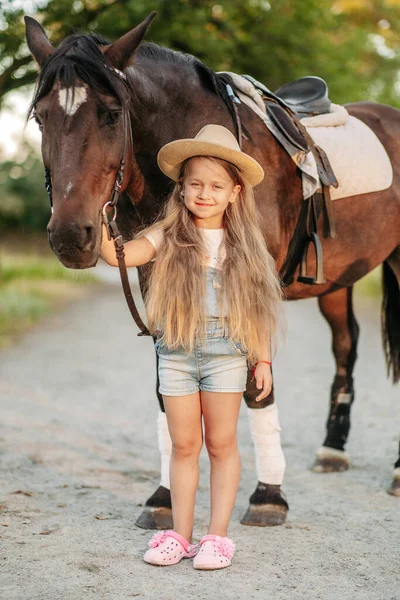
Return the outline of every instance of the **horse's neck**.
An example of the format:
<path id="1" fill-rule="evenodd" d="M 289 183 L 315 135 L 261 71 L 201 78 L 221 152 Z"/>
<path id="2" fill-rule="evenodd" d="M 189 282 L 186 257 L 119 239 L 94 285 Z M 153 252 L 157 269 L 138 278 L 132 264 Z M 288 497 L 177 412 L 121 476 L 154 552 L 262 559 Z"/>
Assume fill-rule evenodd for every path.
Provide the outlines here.
<path id="1" fill-rule="evenodd" d="M 174 139 L 194 137 L 203 126 L 209 123 L 216 123 L 232 129 L 232 118 L 225 103 L 210 89 L 205 88 L 194 69 L 182 72 L 177 65 L 166 64 L 164 68 L 151 68 L 151 63 L 145 63 L 132 70 L 132 87 L 135 92 L 133 100 L 133 134 L 135 157 L 143 182 L 141 198 L 136 197 L 137 191 L 129 190 L 131 201 L 135 203 L 145 222 L 150 222 L 159 212 L 161 203 L 171 190 L 171 183 L 161 173 L 157 165 L 157 153 L 162 146 Z M 242 105 L 241 110 L 244 125 L 250 134 L 250 139 L 244 141 L 244 151 L 253 155 L 264 166 L 266 180 L 255 190 L 262 217 L 263 227 L 272 253 L 279 261 L 283 260 L 288 242 L 292 234 L 301 204 L 301 186 L 295 175 L 296 168 L 288 155 L 282 151 L 268 130 L 261 127 L 259 118 L 247 107 Z"/>
<path id="2" fill-rule="evenodd" d="M 214 93 L 203 86 L 195 69 L 174 64 L 157 65 L 153 66 L 150 60 L 132 69 L 131 74 L 132 86 L 135 92 L 133 100 L 134 130 L 134 140 L 139 160 L 141 155 L 148 157 L 156 157 L 158 151 L 164 144 L 181 137 L 189 137 L 196 134 L 198 130 L 198 123 L 208 123 L 208 112 L 213 112 L 217 106 L 223 104 Z M 226 114 L 225 122 L 232 124 L 227 107 L 223 106 L 223 110 Z M 150 162 L 144 166 L 150 167 Z"/>
<path id="3" fill-rule="evenodd" d="M 232 123 L 226 108 L 226 115 L 222 122 L 220 115 L 209 119 L 207 115 L 218 111 L 218 103 L 223 104 L 211 90 L 204 89 L 195 70 L 187 68 L 183 71 L 182 66 L 165 64 L 164 68 L 152 66 L 151 61 L 146 61 L 132 68 L 129 75 L 133 92 L 132 101 L 132 134 L 134 157 L 132 171 L 127 191 L 131 200 L 136 206 L 144 222 L 150 222 L 159 212 L 161 203 L 171 190 L 171 183 L 160 171 L 157 165 L 157 155 L 160 148 L 165 144 L 175 139 L 194 136 L 202 126 L 209 122 L 219 122 L 228 126 Z"/>

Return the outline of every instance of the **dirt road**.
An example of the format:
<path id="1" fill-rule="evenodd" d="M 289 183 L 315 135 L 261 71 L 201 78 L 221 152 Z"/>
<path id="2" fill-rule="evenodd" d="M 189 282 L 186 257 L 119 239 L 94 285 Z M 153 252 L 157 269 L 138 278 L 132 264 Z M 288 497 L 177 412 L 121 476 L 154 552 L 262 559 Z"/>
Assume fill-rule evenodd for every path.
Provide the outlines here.
<path id="1" fill-rule="evenodd" d="M 133 526 L 143 503 L 158 484 L 159 462 L 156 438 L 156 415 L 154 353 L 150 339 L 137 338 L 119 288 L 109 285 L 98 295 L 77 303 L 24 337 L 19 345 L 0 354 L 0 506 L 0 600 L 101 600 L 197 598 L 299 600 L 398 600 L 400 596 L 400 500 L 386 494 L 398 445 L 400 393 L 386 379 L 380 340 L 378 311 L 360 304 L 357 311 L 361 327 L 359 358 L 355 372 L 356 392 L 352 429 L 348 450 L 353 461 L 350 472 L 320 476 L 309 471 L 316 450 L 322 441 L 328 405 L 328 391 L 334 367 L 330 349 L 330 334 L 313 301 L 287 304 L 288 336 L 275 362 L 275 379 L 288 467 L 284 486 L 291 508 L 286 525 L 274 529 L 247 528 L 238 524 L 256 482 L 253 453 L 244 409 L 239 421 L 242 479 L 230 532 L 238 547 L 232 568 L 217 572 L 195 572 L 189 561 L 170 568 L 154 568 L 141 561 L 150 534 Z M 195 535 L 198 540 L 206 528 L 208 512 L 208 469 L 206 455 L 202 455 L 202 475 L 198 496 Z"/>

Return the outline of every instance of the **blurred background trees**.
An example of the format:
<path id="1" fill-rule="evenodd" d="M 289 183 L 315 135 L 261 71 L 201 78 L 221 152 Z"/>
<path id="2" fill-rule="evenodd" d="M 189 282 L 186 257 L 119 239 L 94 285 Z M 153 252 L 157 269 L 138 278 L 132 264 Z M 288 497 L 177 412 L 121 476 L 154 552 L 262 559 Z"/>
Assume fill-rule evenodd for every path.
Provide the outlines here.
<path id="1" fill-rule="evenodd" d="M 216 70 L 231 70 L 252 75 L 274 90 L 285 82 L 309 74 L 322 76 L 328 81 L 331 99 L 337 103 L 368 99 L 400 107 L 400 84 L 399 80 L 400 58 L 400 0 L 224 0 L 0 0 L 0 106 L 17 90 L 22 90 L 29 97 L 38 70 L 25 44 L 23 14 L 31 14 L 43 24 L 53 44 L 57 45 L 67 35 L 75 31 L 96 32 L 111 40 L 116 39 L 138 23 L 153 9 L 159 12 L 146 39 L 174 49 L 191 53 Z M 47 200 L 43 185 L 43 170 L 35 151 L 25 145 L 18 153 L 18 158 L 7 157 L 0 168 L 0 227 L 43 228 L 48 216 Z"/>

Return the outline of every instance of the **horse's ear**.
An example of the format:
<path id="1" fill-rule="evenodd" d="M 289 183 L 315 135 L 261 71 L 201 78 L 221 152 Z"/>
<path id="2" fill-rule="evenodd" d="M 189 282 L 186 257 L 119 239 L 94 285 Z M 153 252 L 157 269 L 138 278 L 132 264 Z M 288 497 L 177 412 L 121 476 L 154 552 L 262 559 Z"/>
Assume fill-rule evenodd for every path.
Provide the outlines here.
<path id="1" fill-rule="evenodd" d="M 39 64 L 41 67 L 49 57 L 55 50 L 51 44 L 42 26 L 34 19 L 28 16 L 24 17 L 26 28 L 26 37 L 28 46 L 32 54 Z"/>
<path id="2" fill-rule="evenodd" d="M 109 46 L 104 51 L 112 66 L 122 71 L 125 68 L 134 62 L 134 54 L 141 42 L 157 12 L 153 10 L 143 22 Z"/>

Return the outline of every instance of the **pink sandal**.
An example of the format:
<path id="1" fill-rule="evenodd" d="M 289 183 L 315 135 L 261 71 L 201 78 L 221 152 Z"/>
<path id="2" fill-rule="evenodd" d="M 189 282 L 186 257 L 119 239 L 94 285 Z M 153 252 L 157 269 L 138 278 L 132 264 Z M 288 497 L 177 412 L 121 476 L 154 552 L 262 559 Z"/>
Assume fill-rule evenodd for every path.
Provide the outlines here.
<path id="1" fill-rule="evenodd" d="M 197 554 L 198 550 L 197 544 L 191 544 L 179 534 L 171 530 L 156 532 L 148 543 L 150 549 L 144 554 L 144 561 L 150 564 L 161 566 L 167 566 L 177 564 L 182 558 L 192 558 Z"/>
<path id="2" fill-rule="evenodd" d="M 193 564 L 194 568 L 206 570 L 221 569 L 231 565 L 231 560 L 235 551 L 235 545 L 232 540 L 227 537 L 223 537 L 209 534 L 202 537 L 200 544 L 200 549 L 194 559 Z"/>

